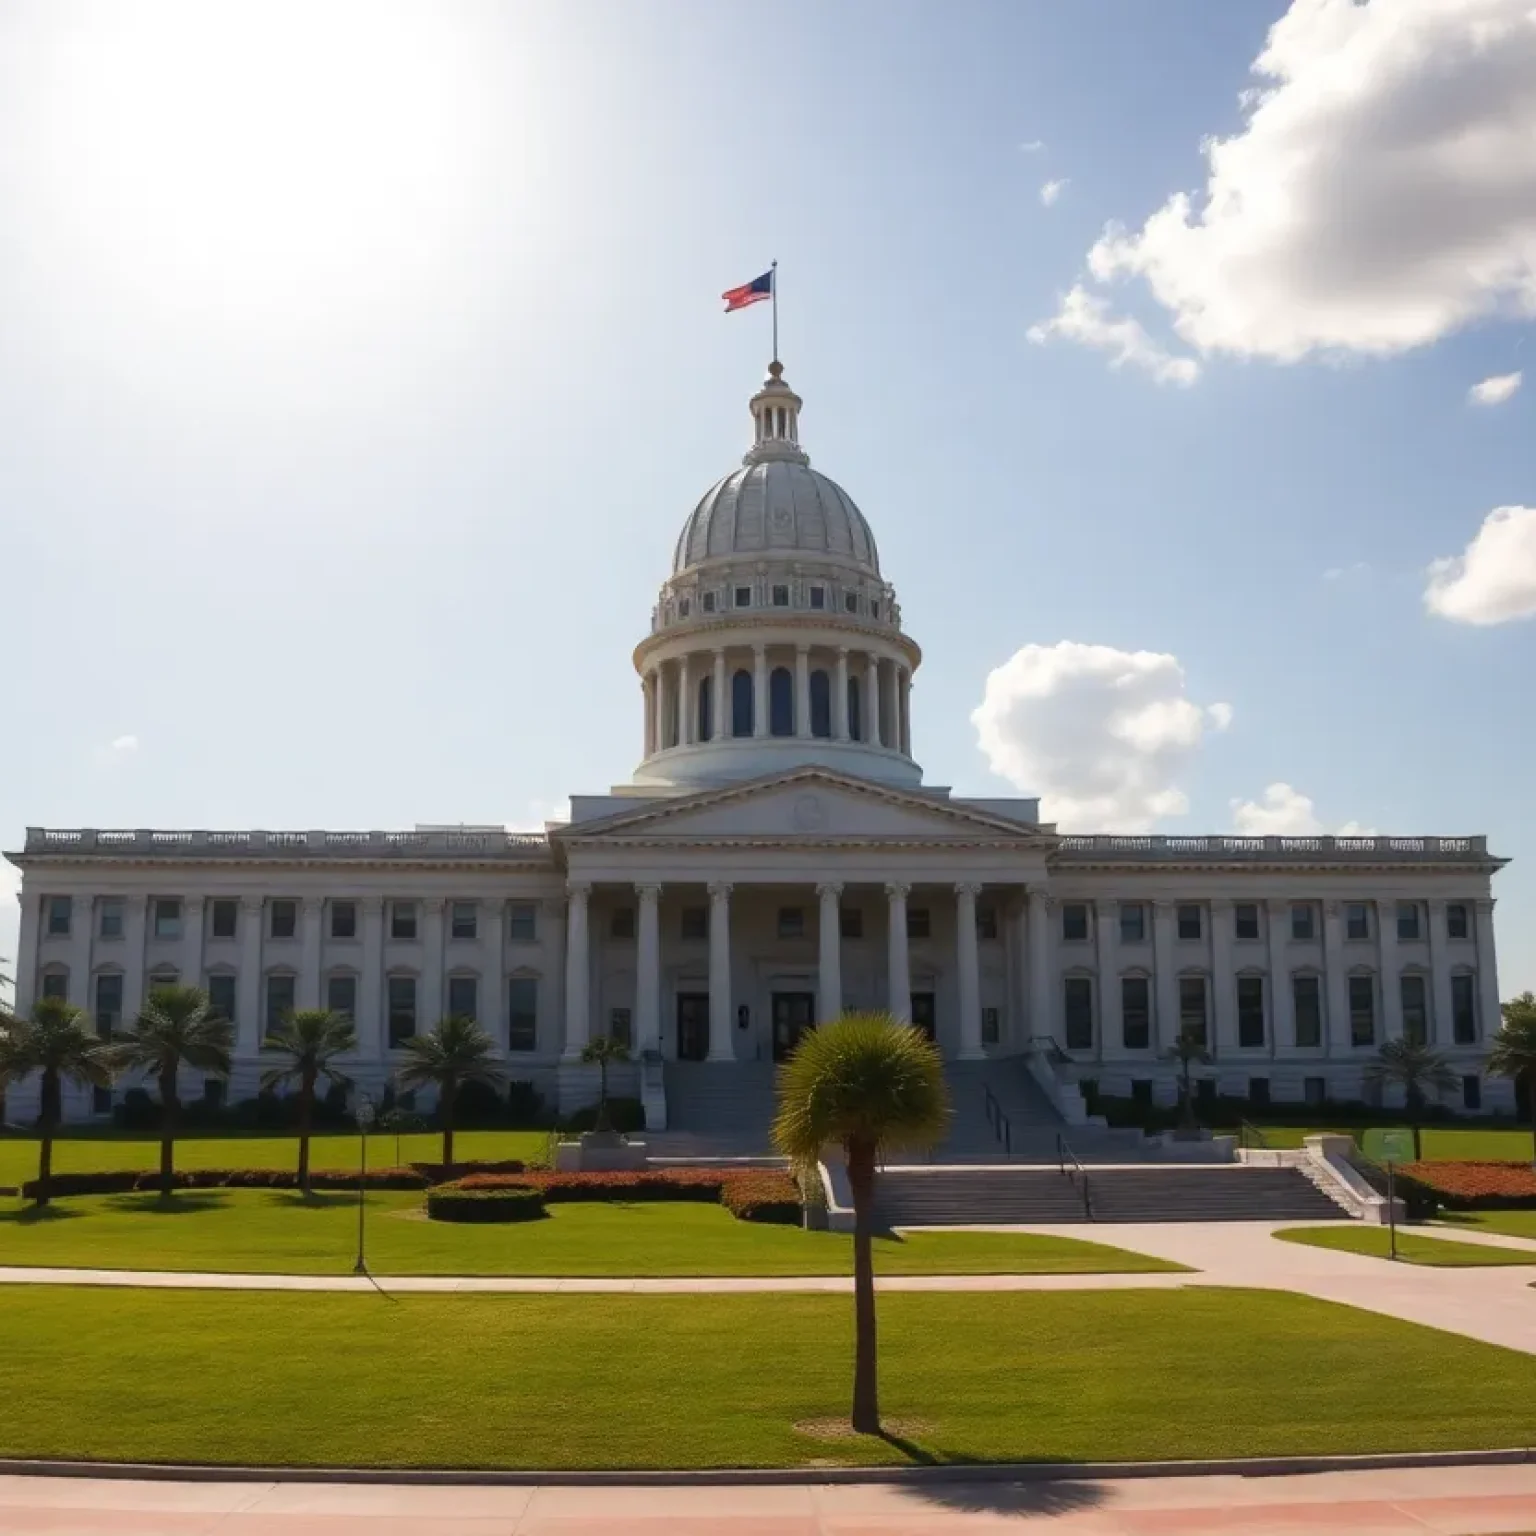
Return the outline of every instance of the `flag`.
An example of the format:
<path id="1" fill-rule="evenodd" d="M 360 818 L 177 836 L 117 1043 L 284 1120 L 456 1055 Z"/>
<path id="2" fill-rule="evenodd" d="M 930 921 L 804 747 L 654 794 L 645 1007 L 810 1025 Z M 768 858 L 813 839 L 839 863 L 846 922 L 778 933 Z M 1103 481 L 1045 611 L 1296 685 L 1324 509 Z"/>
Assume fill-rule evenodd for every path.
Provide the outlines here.
<path id="1" fill-rule="evenodd" d="M 770 269 L 748 283 L 726 291 L 721 295 L 726 303 L 726 312 L 728 313 L 771 298 L 773 293 L 774 271 Z"/>

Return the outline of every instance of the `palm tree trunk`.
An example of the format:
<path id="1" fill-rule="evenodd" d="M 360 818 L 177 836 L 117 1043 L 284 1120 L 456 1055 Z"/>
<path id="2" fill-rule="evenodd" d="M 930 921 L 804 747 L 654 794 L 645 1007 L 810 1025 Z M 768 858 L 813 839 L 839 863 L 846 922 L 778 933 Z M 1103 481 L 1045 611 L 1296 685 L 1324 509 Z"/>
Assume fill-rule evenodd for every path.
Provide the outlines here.
<path id="1" fill-rule="evenodd" d="M 169 1199 L 172 1193 L 174 1178 L 174 1144 L 176 1129 L 176 1116 L 179 1105 L 176 1088 L 176 1070 L 173 1066 L 161 1070 L 159 1083 L 162 1100 L 162 1125 L 159 1178 L 161 1199 Z"/>
<path id="2" fill-rule="evenodd" d="M 42 1078 L 40 1094 L 38 1191 L 35 1204 L 40 1208 L 46 1207 L 50 1200 L 49 1186 L 51 1179 L 52 1147 L 56 1122 L 55 1106 L 57 1102 L 58 1084 L 56 1072 L 52 1069 L 46 1069 Z"/>
<path id="3" fill-rule="evenodd" d="M 878 1399 L 877 1336 L 872 1251 L 875 1162 L 873 1144 L 855 1142 L 847 1147 L 847 1168 L 855 1214 L 854 1241 L 855 1361 L 851 1426 L 856 1433 L 878 1434 L 881 1426 Z"/>
<path id="4" fill-rule="evenodd" d="M 454 1130 L 453 1125 L 455 1092 L 451 1085 L 445 1083 L 441 1089 L 439 1109 L 443 1123 L 443 1176 L 446 1180 L 452 1176 L 454 1145 Z"/>
<path id="5" fill-rule="evenodd" d="M 302 1196 L 307 1200 L 311 1193 L 310 1170 L 310 1141 L 312 1117 L 312 1108 L 315 1086 L 315 1074 L 306 1067 L 301 1078 L 299 1117 L 298 1180 Z"/>

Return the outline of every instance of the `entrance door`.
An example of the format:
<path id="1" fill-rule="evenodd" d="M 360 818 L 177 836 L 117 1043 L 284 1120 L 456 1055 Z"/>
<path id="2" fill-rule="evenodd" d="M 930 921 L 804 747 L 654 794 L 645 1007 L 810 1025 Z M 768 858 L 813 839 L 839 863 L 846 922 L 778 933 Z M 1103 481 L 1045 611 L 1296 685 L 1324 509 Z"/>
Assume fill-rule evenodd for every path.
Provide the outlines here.
<path id="1" fill-rule="evenodd" d="M 772 996 L 772 1055 L 775 1062 L 783 1061 L 793 1050 L 804 1032 L 815 1026 L 815 994 L 807 992 L 774 992 Z"/>
<path id="2" fill-rule="evenodd" d="M 911 993 L 912 1024 L 921 1030 L 930 1042 L 936 1041 L 936 1019 L 935 994 L 931 992 Z"/>
<path id="3" fill-rule="evenodd" d="M 677 1056 L 679 1060 L 700 1061 L 707 1059 L 709 1047 L 709 993 L 678 993 L 677 998 Z"/>

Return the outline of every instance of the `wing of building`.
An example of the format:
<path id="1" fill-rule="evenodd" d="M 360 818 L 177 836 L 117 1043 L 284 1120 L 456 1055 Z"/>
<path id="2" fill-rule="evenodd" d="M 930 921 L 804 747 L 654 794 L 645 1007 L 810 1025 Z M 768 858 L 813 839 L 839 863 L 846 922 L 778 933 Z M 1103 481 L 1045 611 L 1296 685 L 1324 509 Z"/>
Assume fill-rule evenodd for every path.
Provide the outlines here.
<path id="1" fill-rule="evenodd" d="M 478 1017 L 504 1052 L 508 1074 L 569 1109 L 594 1097 L 594 1077 L 576 1058 L 593 1035 L 620 1036 L 635 1047 L 629 1082 L 658 1128 L 765 1127 L 773 1066 L 816 1021 L 848 1008 L 890 1008 L 935 1037 L 956 1080 L 957 1137 L 981 1136 L 984 1094 L 1039 1122 L 1082 1120 L 1080 1083 L 1170 1102 L 1178 1072 L 1165 1053 L 1186 1025 L 1203 1031 L 1211 1062 L 1198 1070 L 1202 1092 L 1317 1103 L 1366 1095 L 1365 1068 L 1385 1041 L 1411 1036 L 1434 1042 L 1462 1078 L 1456 1109 L 1505 1108 L 1509 1087 L 1482 1079 L 1487 1041 L 1500 1022 L 1490 879 L 1501 866 L 1482 836 L 1297 837 L 1058 835 L 1032 799 L 962 798 L 926 784 L 913 752 L 912 681 L 921 661 L 863 513 L 800 447 L 800 401 L 775 363 L 750 404 L 753 440 L 740 466 L 710 487 L 686 521 L 635 663 L 642 685 L 641 758 L 629 784 L 572 799 L 572 819 L 533 836 L 469 827 L 396 831 L 28 830 L 24 848 L 7 856 L 22 870 L 18 1010 L 49 994 L 80 1004 L 104 1035 L 134 1013 L 149 987 L 175 979 L 202 984 L 238 1030 L 232 1097 L 255 1094 L 263 1034 L 287 1009 L 326 1006 L 355 1015 L 361 1043 L 354 1074 L 364 1088 L 383 1091 L 403 1040 L 450 1012 Z M 73 1118 L 109 1112 L 110 1092 L 71 1096 Z"/>

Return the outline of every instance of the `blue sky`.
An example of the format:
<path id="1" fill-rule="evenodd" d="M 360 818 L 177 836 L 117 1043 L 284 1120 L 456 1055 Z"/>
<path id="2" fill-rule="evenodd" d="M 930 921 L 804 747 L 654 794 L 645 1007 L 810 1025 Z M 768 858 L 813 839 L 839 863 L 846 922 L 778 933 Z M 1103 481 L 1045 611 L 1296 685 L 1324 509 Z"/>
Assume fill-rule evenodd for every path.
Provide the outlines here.
<path id="1" fill-rule="evenodd" d="M 568 796 L 626 779 L 640 754 L 640 694 L 630 661 L 685 514 L 747 444 L 745 403 L 769 357 L 766 307 L 724 318 L 717 294 L 780 260 L 782 349 L 810 453 L 864 508 L 925 660 L 914 687 L 914 746 L 930 781 L 974 793 L 1043 792 L 1068 809 L 1162 830 L 1298 829 L 1486 834 L 1515 863 L 1497 882 L 1502 991 L 1536 985 L 1536 843 L 1529 803 L 1536 514 L 1506 516 L 1469 552 L 1493 509 L 1536 506 L 1532 379 L 1468 400 L 1473 385 L 1523 372 L 1536 280 L 1536 163 L 1518 2 L 1374 0 L 1369 30 L 1348 0 L 1000 0 L 996 3 L 552 3 L 106 5 L 34 0 L 0 12 L 0 542 L 13 633 L 8 750 L 0 760 L 0 844 L 17 846 L 25 825 L 371 827 L 454 820 L 534 824 Z M 1240 193 L 1220 219 L 1204 208 L 1209 137 L 1235 143 L 1218 185 Z M 1239 105 L 1272 25 L 1275 103 Z M 1458 197 L 1480 145 L 1502 169 L 1480 200 Z M 1437 613 L 1425 601 L 1430 562 L 1465 556 Z M 1110 706 L 1128 678 L 1146 714 L 1129 734 Z M 1490 52 L 1469 47 L 1473 19 L 1512 30 Z M 995 740 L 984 754 L 972 716 L 987 694 Z M 1147 224 L 1181 190 L 1195 211 Z M 1075 286 L 1092 302 L 1053 328 Z"/>

